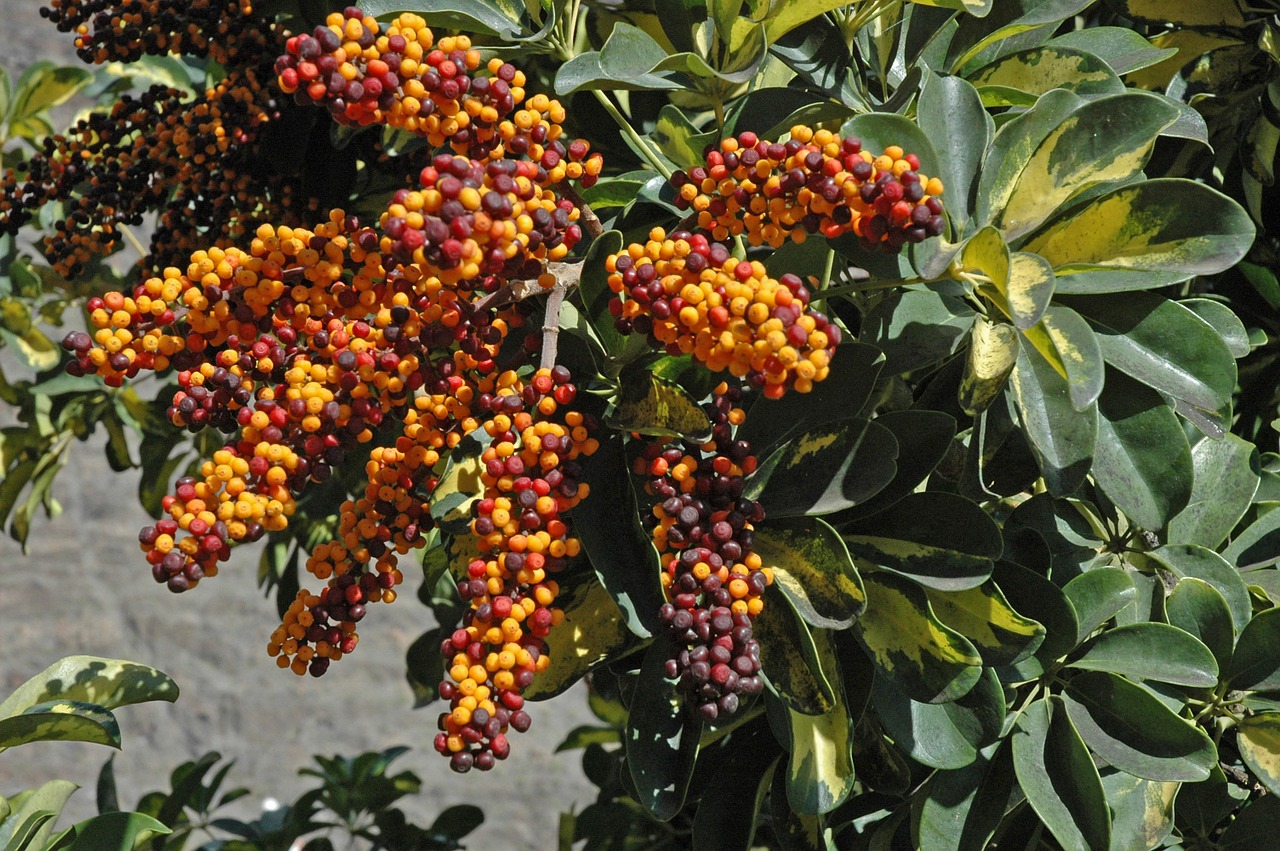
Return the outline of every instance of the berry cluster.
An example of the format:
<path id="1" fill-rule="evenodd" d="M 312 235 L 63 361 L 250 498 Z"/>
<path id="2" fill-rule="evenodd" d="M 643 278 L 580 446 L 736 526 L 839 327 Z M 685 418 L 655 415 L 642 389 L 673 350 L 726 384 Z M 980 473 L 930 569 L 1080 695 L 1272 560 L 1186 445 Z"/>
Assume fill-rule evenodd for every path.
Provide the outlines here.
<path id="1" fill-rule="evenodd" d="M 450 711 L 441 714 L 434 748 L 449 758 L 453 770 L 488 769 L 509 754 L 508 725 L 522 733 L 531 723 L 520 694 L 549 663 L 544 639 L 564 615 L 553 606 L 560 587 L 554 578 L 581 549 L 562 515 L 588 495 L 577 458 L 594 453 L 597 447 L 592 419 L 576 411 L 565 411 L 577 392 L 566 367 L 539 370 L 526 385 L 512 371 L 499 376 L 497 393 L 483 395 L 476 401 L 487 417 L 483 426 L 491 441 L 481 456 L 484 495 L 474 504 L 471 531 L 478 551 L 458 583 L 458 593 L 471 607 L 466 623 L 442 643 L 441 651 L 448 663 L 448 676 L 439 686 L 440 696 L 450 702 Z"/>
<path id="2" fill-rule="evenodd" d="M 486 275 L 509 279 L 538 277 L 546 260 L 561 260 L 582 237 L 578 208 L 567 200 L 558 200 L 545 185 L 546 171 L 531 161 L 502 159 L 485 162 L 441 154 L 420 174 L 421 191 L 398 190 L 380 224 L 385 234 L 381 248 L 400 262 L 418 264 L 449 285 Z"/>
<path id="3" fill-rule="evenodd" d="M 132 62 L 145 55 L 184 54 L 210 58 L 223 65 L 235 64 L 246 43 L 259 35 L 265 23 L 253 13 L 252 0 L 49 0 L 49 7 L 41 8 L 40 14 L 54 23 L 61 32 L 76 32 L 75 45 L 79 56 L 86 62 L 99 64 L 111 61 Z"/>
<path id="4" fill-rule="evenodd" d="M 648 443 L 634 463 L 633 472 L 646 479 L 645 491 L 657 499 L 649 519 L 653 540 L 663 560 L 662 582 L 668 599 L 658 614 L 678 649 L 666 666 L 666 677 L 677 680 L 693 701 L 694 711 L 708 721 L 737 712 L 741 698 L 757 695 L 761 691 L 759 642 L 752 637 L 752 620 L 763 608 L 762 595 L 773 575 L 753 549 L 754 525 L 765 518 L 760 503 L 742 497 L 745 476 L 755 470 L 756 461 L 747 442 L 732 439 L 733 427 L 743 422 L 744 412 L 736 406 L 741 397 L 741 389 L 721 383 L 708 406 L 713 431 L 711 440 L 702 445 Z"/>
<path id="5" fill-rule="evenodd" d="M 566 146 L 560 140 L 565 113 L 560 103 L 538 94 L 525 102 L 525 73 L 497 57 L 481 68 L 481 56 L 465 35 L 443 37 L 438 40 L 420 16 L 405 12 L 385 27 L 353 5 L 331 16 L 311 33 L 291 37 L 275 66 L 282 89 L 300 101 L 323 104 L 338 123 L 356 126 L 380 123 L 423 136 L 434 148 L 450 144 L 456 153 L 479 159 L 500 159 L 508 155 L 525 157 L 543 166 L 556 182 L 566 177 L 592 185 L 603 163 L 598 154 L 589 158 L 587 144 L 580 139 Z"/>
<path id="6" fill-rule="evenodd" d="M 607 259 L 608 284 L 616 295 L 609 305 L 621 333 L 643 333 L 673 354 L 690 354 L 713 371 L 727 370 L 736 377 L 745 377 L 772 399 L 781 397 L 788 388 L 805 393 L 828 375 L 830 360 L 843 332 L 823 314 L 808 307 L 810 294 L 797 275 L 785 274 L 778 280 L 769 277 L 761 263 L 735 260 L 723 245 L 709 242 L 704 235 L 679 231 L 669 236 L 655 228 L 646 244 L 634 244 Z"/>
<path id="7" fill-rule="evenodd" d="M 676 206 L 696 212 L 698 226 L 719 241 L 742 233 L 752 245 L 780 246 L 789 239 L 800 242 L 813 232 L 829 238 L 855 233 L 868 248 L 897 252 L 905 243 L 917 243 L 943 232 L 942 182 L 919 173 L 919 158 L 891 145 L 880 157 L 863 150 L 859 138 L 840 139 L 832 132 L 796 125 L 785 143 L 769 142 L 748 131 L 726 139 L 706 153 L 705 165 L 675 173 L 670 180 L 677 190 Z"/>

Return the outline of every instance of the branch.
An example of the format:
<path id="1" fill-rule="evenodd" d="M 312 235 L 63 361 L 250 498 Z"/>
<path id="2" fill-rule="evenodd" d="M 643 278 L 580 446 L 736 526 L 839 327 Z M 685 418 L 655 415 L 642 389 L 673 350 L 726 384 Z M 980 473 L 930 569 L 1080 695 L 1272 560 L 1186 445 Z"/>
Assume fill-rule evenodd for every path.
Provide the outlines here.
<path id="1" fill-rule="evenodd" d="M 580 210 L 580 221 L 586 234 L 593 238 L 600 236 L 605 232 L 601 221 L 578 192 L 576 188 L 565 180 L 556 185 L 556 190 L 560 195 L 573 203 Z"/>
<path id="2" fill-rule="evenodd" d="M 546 303 L 544 323 L 542 331 L 542 347 L 540 363 L 540 368 L 549 369 L 555 366 L 558 344 L 560 311 L 569 287 L 568 281 L 558 280 L 551 290 Z"/>

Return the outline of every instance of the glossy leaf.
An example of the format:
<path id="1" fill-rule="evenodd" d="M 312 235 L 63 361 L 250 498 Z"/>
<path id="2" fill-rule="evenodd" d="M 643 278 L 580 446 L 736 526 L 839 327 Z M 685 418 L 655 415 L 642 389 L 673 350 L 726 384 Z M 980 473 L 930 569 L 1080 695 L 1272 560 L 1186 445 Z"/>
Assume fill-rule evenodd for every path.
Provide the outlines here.
<path id="1" fill-rule="evenodd" d="M 1217 663 L 1209 649 L 1195 637 L 1173 626 L 1156 622 L 1143 622 L 1116 627 L 1100 634 L 1085 645 L 1080 656 L 1066 662 L 1069 667 L 1086 670 L 1105 671 L 1135 678 L 1202 688 L 1217 685 L 1219 671 Z"/>
<path id="2" fill-rule="evenodd" d="M 840 129 L 841 136 L 853 136 L 861 139 L 863 149 L 877 155 L 890 146 L 900 146 L 904 151 L 916 154 L 919 159 L 921 172 L 930 175 L 937 175 L 938 159 L 931 141 L 916 123 L 900 115 L 884 112 L 874 112 L 856 116 L 845 122 Z"/>
<path id="3" fill-rule="evenodd" d="M 1222 553 L 1224 559 L 1241 570 L 1253 570 L 1274 565 L 1280 558 L 1280 510 L 1272 509 L 1261 516 L 1235 537 Z"/>
<path id="4" fill-rule="evenodd" d="M 980 91 L 987 86 L 1006 87 L 1037 96 L 1056 88 L 1067 89 L 1082 95 L 1097 95 L 1114 94 L 1124 90 L 1124 85 L 1115 72 L 1105 61 L 1084 49 L 1055 44 L 1020 51 L 1002 57 L 966 77 Z"/>
<path id="5" fill-rule="evenodd" d="M 1273 794 L 1280 794 L 1280 712 L 1262 712 L 1245 717 L 1237 726 L 1237 744 L 1241 757 L 1257 779 Z"/>
<path id="6" fill-rule="evenodd" d="M 658 629 L 657 611 L 666 599 L 659 578 L 661 567 L 651 537 L 641 526 L 636 514 L 637 499 L 630 483 L 630 472 L 623 452 L 621 435 L 611 434 L 603 438 L 596 452 L 583 461 L 584 479 L 590 486 L 592 498 L 583 500 L 574 510 L 575 531 L 592 566 L 605 588 L 610 591 L 626 619 L 627 626 L 640 638 L 648 638 Z"/>
<path id="7" fill-rule="evenodd" d="M 1044 824 L 1063 847 L 1073 849 L 1097 849 L 1110 847 L 1110 818 L 1100 778 L 1089 753 L 1069 718 L 1061 698 L 1057 696 L 1037 701 L 1026 709 L 1016 723 L 1011 737 L 1014 767 L 1019 783 L 1031 806 Z"/>
<path id="8" fill-rule="evenodd" d="M 974 320 L 974 310 L 958 299 L 929 289 L 908 289 L 891 295 L 871 308 L 864 318 L 859 332 L 861 340 L 872 344 L 884 352 L 886 359 L 885 368 L 892 373 L 903 373 L 932 366 L 955 352 L 967 336 Z"/>
<path id="9" fill-rule="evenodd" d="M 971 643 L 936 617 L 923 590 L 916 584 L 891 574 L 876 573 L 864 575 L 869 609 L 854 624 L 855 634 L 876 665 L 876 669 L 910 698 L 929 703 L 939 703 L 957 699 L 967 693 L 981 674 L 981 658 Z"/>
<path id="10" fill-rule="evenodd" d="M 927 782 L 922 795 L 918 795 L 913 803 L 914 831 L 918 847 L 947 851 L 982 851 L 1004 816 L 1007 804 L 1014 795 L 1015 776 L 1009 739 L 1004 737 L 998 744 L 983 750 L 972 763 L 960 769 L 935 772 Z"/>
<path id="11" fill-rule="evenodd" d="M 103 851 L 107 849 L 128 849 L 138 847 L 150 837 L 170 834 L 172 829 L 149 815 L 138 812 L 114 812 L 102 814 L 78 823 L 62 834 L 57 842 L 50 847 L 49 851 Z"/>
<path id="12" fill-rule="evenodd" d="M 108 710 L 145 701 L 159 700 L 174 701 L 178 695 L 178 687 L 169 676 L 151 667 L 132 662 L 89 656 L 69 656 L 56 662 L 20 686 L 0 705 L 0 719 L 15 715 L 39 704 L 59 700 L 93 704 Z"/>
<path id="13" fill-rule="evenodd" d="M 674 649 L 664 631 L 655 639 L 644 657 L 624 736 L 626 762 L 638 801 L 650 815 L 664 822 L 678 814 L 684 802 L 697 753 L 702 724 L 683 711 L 683 701 L 674 682 L 665 678 L 665 664 Z"/>
<path id="14" fill-rule="evenodd" d="M 848 626 L 865 610 L 866 598 L 861 579 L 844 543 L 837 532 L 818 518 L 797 518 L 792 520 L 768 521 L 756 527 L 754 549 L 765 565 L 774 568 L 774 586 L 789 599 L 801 617 L 812 626 L 839 630 Z"/>
<path id="15" fill-rule="evenodd" d="M 680 88 L 680 84 L 667 74 L 651 73 L 669 54 L 644 30 L 624 22 L 618 22 L 599 51 L 578 54 L 560 66 L 556 74 L 554 88 L 559 95 L 567 95 L 581 89 L 638 90 L 659 90 Z"/>
<path id="16" fill-rule="evenodd" d="M 1067 47 L 1085 50 L 1102 59 L 1116 73 L 1121 75 L 1156 64 L 1172 56 L 1176 51 L 1157 47 L 1133 29 L 1117 26 L 1094 26 L 1061 35 L 1050 40 L 1049 45 Z"/>
<path id="17" fill-rule="evenodd" d="M 1028 346 L 1023 346 L 1011 378 L 1013 397 L 1031 449 L 1036 458 L 1050 493 L 1059 497 L 1071 493 L 1082 483 L 1091 465 L 1097 434 L 1097 406 L 1089 406 L 1078 412 L 1072 404 L 1070 386 L 1040 354 Z"/>
<path id="18" fill-rule="evenodd" d="M 864 521 L 855 521 L 842 527 L 843 539 L 852 555 L 912 579 L 925 586 L 946 590 L 973 588 L 986 581 L 992 569 L 992 561 L 1000 556 L 1003 543 L 998 527 L 978 505 L 962 497 L 942 492 L 912 493 L 893 506 Z"/>
<path id="19" fill-rule="evenodd" d="M 1219 555 L 1204 547 L 1195 545 L 1168 545 L 1148 552 L 1146 556 L 1178 578 L 1191 577 L 1203 580 L 1215 588 L 1223 597 L 1231 614 L 1234 633 L 1238 635 L 1252 617 L 1252 605 L 1248 589 L 1239 572 Z"/>
<path id="20" fill-rule="evenodd" d="M 1186 506 L 1191 494 L 1193 471 L 1190 446 L 1174 412 L 1155 392 L 1124 376 L 1113 372 L 1108 375 L 1106 387 L 1099 401 L 1098 439 L 1095 449 L 1093 473 L 1099 486 L 1110 500 L 1138 525 L 1149 530 L 1160 530 Z"/>
<path id="21" fill-rule="evenodd" d="M 812 715 L 819 715 L 831 711 L 836 701 L 836 694 L 824 668 L 824 657 L 815 640 L 820 637 L 825 644 L 827 639 L 810 631 L 786 595 L 777 590 L 776 584 L 766 589 L 763 609 L 754 621 L 753 632 L 760 644 L 761 668 L 771 688 L 791 711 Z M 831 663 L 833 657 L 827 656 L 827 664 Z"/>
<path id="22" fill-rule="evenodd" d="M 1005 717 L 1005 706 L 1003 692 L 993 672 L 988 670 L 967 694 L 957 700 L 939 704 L 924 703 L 910 699 L 881 676 L 873 682 L 872 707 L 895 744 L 914 760 L 930 767 L 940 769 L 959 769 L 974 762 L 980 749 L 993 742 L 999 737 Z"/>
<path id="23" fill-rule="evenodd" d="M 748 480 L 743 496 L 759 500 L 769 518 L 827 514 L 857 504 L 873 496 L 892 480 L 896 471 L 897 444 L 889 430 L 870 420 L 851 419 L 815 428 L 789 440 L 762 461 L 756 472 Z"/>
<path id="24" fill-rule="evenodd" d="M 120 748 L 120 733 L 118 724 L 111 712 L 98 705 L 70 700 L 56 700 L 37 704 L 0 720 L 0 750 L 37 741 L 75 741 L 88 742 Z"/>
<path id="25" fill-rule="evenodd" d="M 822 817 L 818 815 L 802 814 L 792 809 L 788 800 L 787 789 L 789 781 L 789 772 L 778 767 L 773 773 L 769 799 L 769 809 L 772 831 L 783 851 L 830 851 L 831 847 L 823 839 Z"/>
<path id="26" fill-rule="evenodd" d="M 710 434 L 710 423 L 705 412 L 690 394 L 674 382 L 662 378 L 649 371 L 634 370 L 624 373 L 623 384 L 615 409 L 605 421 L 611 428 L 645 435 L 662 436 L 680 436 L 696 441 L 706 439 Z"/>
<path id="27" fill-rule="evenodd" d="M 829 520 L 836 525 L 871 516 L 895 504 L 913 492 L 939 465 L 951 445 L 956 429 L 955 419 L 946 413 L 921 408 L 883 413 L 876 417 L 876 422 L 890 430 L 898 442 L 899 452 L 896 475 L 892 481 L 871 498 L 858 505 L 833 515 Z"/>
<path id="28" fill-rule="evenodd" d="M 1123 569 L 1111 567 L 1099 567 L 1085 572 L 1071 580 L 1063 587 L 1063 591 L 1072 604 L 1078 618 L 1077 642 L 1081 642 L 1096 629 L 1101 626 L 1123 608 L 1135 600 L 1137 594 L 1133 581 Z"/>
<path id="29" fill-rule="evenodd" d="M 1146 690 L 1116 675 L 1103 672 L 1088 672 L 1071 677 L 1062 698 L 1067 713 L 1090 750 L 1118 769 L 1148 780 L 1197 782 L 1207 778 L 1218 757 L 1214 744 L 1199 727 L 1175 714 Z"/>
<path id="30" fill-rule="evenodd" d="M 405 10 L 411 10 L 425 19 L 433 26 L 512 38 L 523 30 L 518 14 L 510 5 L 492 0 L 364 0 L 361 7 L 366 14 L 376 17 L 383 17 Z"/>
<path id="31" fill-rule="evenodd" d="M 926 588 L 926 593 L 936 615 L 945 623 L 965 636 L 977 649 L 987 666 L 996 666 L 1014 664 L 1034 652 L 1044 639 L 1046 630 L 1040 623 L 1024 616 L 1012 608 L 998 586 L 989 580 L 982 585 L 971 589 L 944 591 Z"/>
<path id="32" fill-rule="evenodd" d="M 70 781 L 57 779 L 49 781 L 38 787 L 21 792 L 8 799 L 12 810 L 9 816 L 0 823 L 0 847 L 9 848 L 33 847 L 40 848 L 51 831 L 52 819 L 56 819 L 70 797 L 79 787 Z"/>
<path id="33" fill-rule="evenodd" d="M 1143 23 L 1171 24 L 1177 27 L 1208 27 L 1239 26 L 1245 23 L 1237 0 L 1206 0 L 1190 5 L 1173 0 L 1113 0 L 1113 4 L 1125 16 Z"/>
<path id="34" fill-rule="evenodd" d="M 1155 848 L 1160 846 L 1174 827 L 1174 797 L 1182 786 L 1178 782 L 1145 780 L 1115 769 L 1106 769 L 1101 772 L 1101 779 L 1112 818 L 1111 851 L 1128 851 L 1135 848 Z"/>
<path id="35" fill-rule="evenodd" d="M 1220 671 L 1228 669 L 1235 640 L 1231 613 L 1225 600 L 1220 592 L 1206 581 L 1192 577 L 1186 577 L 1179 580 L 1164 603 L 1169 623 L 1193 635 L 1210 649 L 1218 663 Z"/>
<path id="36" fill-rule="evenodd" d="M 1070 402 L 1075 410 L 1083 411 L 1093 405 L 1102 391 L 1104 380 L 1104 362 L 1096 335 L 1082 317 L 1069 308 L 1060 305 L 1045 310 L 1038 323 L 1022 331 L 1024 348 L 1028 342 L 1067 383 Z"/>
<path id="37" fill-rule="evenodd" d="M 791 751 L 788 763 L 787 784 L 787 798 L 796 813 L 811 815 L 827 813 L 844 802 L 853 791 L 855 783 L 851 740 L 853 724 L 841 694 L 837 689 L 837 701 L 831 710 L 821 715 L 808 715 L 793 711 L 787 711 L 789 736 Z"/>
<path id="38" fill-rule="evenodd" d="M 1015 610 L 1026 617 L 1033 618 L 1045 627 L 1045 638 L 1032 656 L 1002 671 L 1001 675 L 1004 680 L 1017 681 L 1037 676 L 1057 660 L 1075 648 L 1078 623 L 1073 606 L 1061 590 L 1042 575 L 1019 564 L 1004 561 L 997 563 L 993 578 Z"/>
<path id="39" fill-rule="evenodd" d="M 1239 636 L 1231 663 L 1223 678 L 1233 689 L 1266 691 L 1280 688 L 1280 608 L 1272 608 L 1255 614 L 1249 621 Z"/>
<path id="40" fill-rule="evenodd" d="M 585 580 L 574 580 L 567 594 L 562 593 L 556 604 L 564 613 L 563 621 L 553 627 L 545 639 L 551 664 L 536 675 L 532 684 L 522 692 L 525 698 L 534 700 L 550 698 L 561 693 L 577 682 L 593 668 L 609 659 L 618 657 L 637 644 L 637 638 L 627 625 L 625 616 L 609 592 L 594 574 Z"/>
<path id="41" fill-rule="evenodd" d="M 24 118 L 36 116 L 40 112 L 64 103 L 93 81 L 93 74 L 87 69 L 75 66 L 58 66 L 47 60 L 40 60 L 28 66 L 16 84 L 13 98 L 11 122 L 16 122 Z"/>
<path id="42" fill-rule="evenodd" d="M 1212 327 L 1227 346 L 1233 357 L 1239 359 L 1249 354 L 1252 348 L 1248 331 L 1241 320 L 1232 309 L 1222 302 L 1207 298 L 1190 298 L 1179 301 L 1181 305 L 1192 311 L 1197 317 Z"/>
<path id="43" fill-rule="evenodd" d="M 1233 433 L 1220 440 L 1202 439 L 1191 448 L 1195 477 L 1187 507 L 1169 522 L 1167 539 L 1169 543 L 1195 544 L 1213 548 L 1222 543 L 1248 508 L 1259 483 L 1257 448 Z"/>
<path id="44" fill-rule="evenodd" d="M 1058 274 L 1058 293 L 1089 293 L 1152 288 L 1226 270 L 1242 258 L 1254 239 L 1254 227 L 1246 212 L 1233 200 L 1200 183 L 1175 178 L 1150 180 L 1123 186 L 1092 199 L 1052 221 L 1032 237 L 1021 249 L 1039 254 L 1053 264 Z M 1073 282 L 1072 274 L 1090 272 Z"/>
<path id="45" fill-rule="evenodd" d="M 1000 397 L 1015 364 L 1019 349 L 1018 335 L 1014 326 L 1001 322 L 994 323 L 981 315 L 974 319 L 963 373 L 956 395 L 956 400 L 963 412 L 971 416 L 977 416 L 987 410 L 994 401 Z"/>
<path id="46" fill-rule="evenodd" d="M 776 751 L 753 739 L 744 739 L 728 753 L 721 768 L 707 785 L 694 814 L 691 840 L 694 847 L 714 847 L 734 851 L 750 851 L 758 822 L 758 813 L 771 786 L 777 761 Z"/>
<path id="47" fill-rule="evenodd" d="M 1230 350 L 1213 328 L 1184 306 L 1154 294 L 1131 292 L 1126 294 L 1071 298 L 1064 301 L 1086 318 L 1095 333 L 1103 356 L 1110 365 L 1157 390 L 1202 408 L 1216 410 L 1228 403 L 1236 382 L 1236 367 Z"/>
<path id="48" fill-rule="evenodd" d="M 614 295 L 608 286 L 604 258 L 621 250 L 623 245 L 623 234 L 619 231 L 611 230 L 593 240 L 583 264 L 583 269 L 578 290 L 584 311 L 607 353 L 616 356 L 622 349 L 626 339 L 615 329 L 613 316 L 608 312 L 608 304 Z"/>
<path id="49" fill-rule="evenodd" d="M 917 106 L 917 122 L 928 138 L 950 140 L 940 152 L 937 173 L 945 188 L 945 205 L 954 230 L 961 231 L 970 214 L 975 180 L 982 165 L 986 149 L 994 130 L 994 122 L 983 107 L 977 92 L 969 82 L 958 77 L 926 73 Z"/>

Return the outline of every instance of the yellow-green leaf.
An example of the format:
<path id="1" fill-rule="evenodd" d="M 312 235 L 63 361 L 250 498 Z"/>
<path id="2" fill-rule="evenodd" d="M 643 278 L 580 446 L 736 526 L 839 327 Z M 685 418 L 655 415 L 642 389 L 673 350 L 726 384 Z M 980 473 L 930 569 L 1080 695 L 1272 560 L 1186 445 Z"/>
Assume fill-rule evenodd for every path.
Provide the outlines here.
<path id="1" fill-rule="evenodd" d="M 855 0 L 775 0 L 764 7 L 769 11 L 764 20 L 766 31 L 767 41 L 771 44 L 775 43 L 779 38 L 798 26 L 829 11 L 850 5 Z"/>
<path id="2" fill-rule="evenodd" d="M 1163 91 L 1175 74 L 1201 56 L 1223 47 L 1245 44 L 1238 38 L 1187 29 L 1183 29 L 1159 34 L 1151 38 L 1151 44 L 1158 48 L 1176 51 L 1172 56 L 1158 63 L 1129 73 L 1125 78 L 1131 85 L 1150 90 Z M 1179 4 L 1190 8 L 1196 4 Z"/>
<path id="3" fill-rule="evenodd" d="M 1184 0 L 1120 0 L 1114 4 L 1124 16 L 1144 23 L 1185 27 L 1232 27 L 1244 25 L 1245 21 L 1238 0 L 1197 0 L 1191 3 Z"/>
<path id="4" fill-rule="evenodd" d="M 552 628 L 546 639 L 550 661 L 548 668 L 538 673 L 530 687 L 523 692 L 526 698 L 537 700 L 549 698 L 561 693 L 579 680 L 595 666 L 638 642 L 637 638 L 626 625 L 625 617 L 610 594 L 597 577 L 591 575 L 574 580 L 567 596 L 556 601 L 565 614 L 562 622 Z"/>
<path id="5" fill-rule="evenodd" d="M 704 438 L 710 434 L 710 422 L 705 412 L 687 392 L 677 385 L 646 372 L 624 380 L 621 396 L 613 413 L 608 419 L 610 427 L 646 435 L 686 437 L 692 439 Z"/>
<path id="6" fill-rule="evenodd" d="M 90 656 L 69 656 L 60 660 L 25 682 L 0 705 L 0 718 L 20 713 L 33 706 L 55 700 L 94 704 L 108 710 L 135 703 L 153 700 L 174 701 L 178 694 L 178 687 L 168 675 L 151 667 L 128 661 Z"/>
<path id="7" fill-rule="evenodd" d="M 994 0 L 910 0 L 918 5 L 961 10 L 980 18 L 986 16 L 993 6 Z"/>
<path id="8" fill-rule="evenodd" d="M 1010 267 L 1010 251 L 999 230 L 991 225 L 980 230 L 964 244 L 959 255 L 959 261 L 966 273 L 978 273 L 990 279 L 990 283 L 980 282 L 976 287 L 979 293 L 994 302 L 1007 316 L 1011 313 L 1006 298 Z"/>
<path id="9" fill-rule="evenodd" d="M 970 640 L 981 655 L 986 666 L 996 666 L 1014 664 L 1035 652 L 1043 640 L 1046 630 L 1039 622 L 1023 616 L 1013 609 L 997 585 L 990 581 L 976 588 L 947 592 L 925 588 L 930 603 L 936 615 L 944 622 Z"/>
<path id="10" fill-rule="evenodd" d="M 1059 277 L 1058 288 L 1063 291 L 1063 275 L 1101 270 L 1159 272 L 1145 276 L 1148 287 L 1177 282 L 1194 276 L 1221 272 L 1240 260 L 1253 242 L 1255 228 L 1247 213 L 1232 199 L 1202 184 L 1177 178 L 1150 180 L 1118 188 L 1092 200 L 1050 224 L 1033 237 L 1023 248 L 1040 255 L 1053 265 Z"/>
<path id="11" fill-rule="evenodd" d="M 1007 298 L 1011 317 L 1019 328 L 1029 328 L 1041 319 L 1051 302 L 1056 280 L 1052 266 L 1043 258 L 1036 254 L 1018 251 L 1011 254 Z"/>
<path id="12" fill-rule="evenodd" d="M 1000 394 L 1016 362 L 1019 347 L 1017 330 L 1007 323 L 991 323 L 985 317 L 977 316 L 970 334 L 970 345 L 966 361 L 966 366 L 958 391 L 958 401 L 962 409 L 971 415 L 976 415 L 986 409 Z"/>
<path id="13" fill-rule="evenodd" d="M 1280 712 L 1263 712 L 1246 717 L 1237 727 L 1237 746 L 1244 761 L 1256 777 L 1274 794 L 1280 794 Z"/>
<path id="14" fill-rule="evenodd" d="M 1116 74 L 1102 59 L 1084 50 L 1061 46 L 1043 46 L 1005 56 L 986 66 L 967 78 L 981 91 L 986 86 L 1005 87 L 1037 96 L 1056 88 L 1066 88 L 1081 94 L 1105 94 L 1123 91 L 1124 85 Z"/>
<path id="15" fill-rule="evenodd" d="M 1137 92 L 1128 92 L 1093 100 L 1081 106 L 1043 138 L 1020 172 L 1003 211 L 996 217 L 996 222 L 1008 237 L 1020 235 L 1037 226 L 1072 197 L 1097 184 L 1125 180 L 1141 172 L 1160 132 L 1176 120 L 1180 112 L 1170 103 L 1156 96 Z"/>
<path id="16" fill-rule="evenodd" d="M 754 622 L 753 633 L 759 642 L 762 670 L 771 687 L 792 711 L 810 715 L 819 715 L 830 711 L 836 703 L 836 693 L 823 668 L 823 656 L 816 642 L 818 634 L 808 628 L 786 596 L 774 586 L 765 591 L 764 607 Z M 831 654 L 826 659 L 835 659 Z"/>
<path id="17" fill-rule="evenodd" d="M 787 782 L 787 797 L 793 809 L 800 814 L 817 814 L 829 812 L 844 801 L 853 791 L 855 776 L 852 755 L 852 723 L 841 689 L 835 688 L 832 708 L 820 715 L 808 715 L 792 710 L 788 711 L 791 750 Z M 836 650 L 827 633 L 818 630 L 814 635 L 819 652 L 828 658 L 835 658 Z"/>
<path id="18" fill-rule="evenodd" d="M 860 577 L 839 534 L 819 518 L 798 518 L 787 520 L 766 522 L 755 530 L 754 550 L 774 573 L 774 585 L 787 596 L 803 619 L 812 626 L 839 629 L 849 626 L 865 610 L 866 598 Z"/>
<path id="19" fill-rule="evenodd" d="M 484 466 L 481 460 L 481 448 L 478 440 L 469 435 L 451 453 L 444 473 L 431 495 L 431 514 L 441 529 L 452 534 L 464 536 L 468 533 L 471 519 L 471 506 L 481 498 L 485 490 L 482 478 Z"/>
<path id="20" fill-rule="evenodd" d="M 1024 337 L 1067 382 L 1072 406 L 1078 411 L 1084 410 L 1096 400 L 1101 392 L 1104 380 L 1104 363 L 1100 346 L 1094 332 L 1081 316 L 1069 308 L 1058 306 L 1046 311 L 1037 325 L 1023 331 Z"/>
<path id="21" fill-rule="evenodd" d="M 868 599 L 868 609 L 854 624 L 855 633 L 878 669 L 908 696 L 918 701 L 937 703 L 956 699 L 968 692 L 981 674 L 982 660 L 974 646 L 962 635 L 945 624 L 935 615 L 922 588 L 909 580 L 885 573 L 863 573 Z"/>

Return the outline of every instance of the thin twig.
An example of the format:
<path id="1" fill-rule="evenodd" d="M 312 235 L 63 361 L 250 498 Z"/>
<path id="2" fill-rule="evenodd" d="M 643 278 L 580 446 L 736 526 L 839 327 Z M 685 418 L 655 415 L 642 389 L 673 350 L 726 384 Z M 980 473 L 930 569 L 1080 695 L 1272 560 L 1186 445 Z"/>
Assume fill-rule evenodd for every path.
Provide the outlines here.
<path id="1" fill-rule="evenodd" d="M 546 302 L 544 323 L 542 331 L 542 347 L 540 363 L 540 368 L 549 369 L 555 366 L 558 345 L 559 325 L 559 316 L 568 288 L 568 283 L 558 280 L 551 290 Z"/>
<path id="2" fill-rule="evenodd" d="M 602 222 L 578 192 L 576 188 L 565 180 L 555 186 L 559 194 L 573 203 L 580 210 L 580 222 L 587 235 L 593 238 L 600 236 L 605 232 Z"/>

